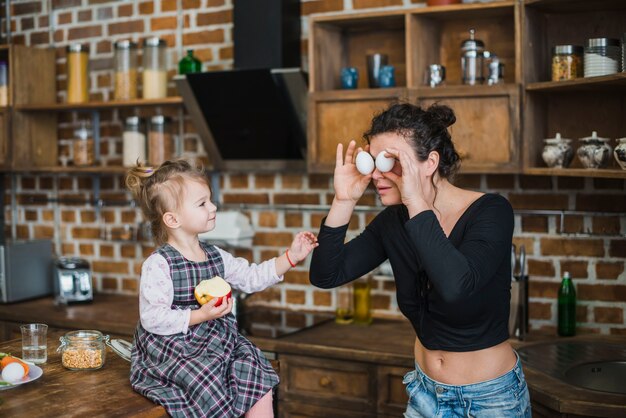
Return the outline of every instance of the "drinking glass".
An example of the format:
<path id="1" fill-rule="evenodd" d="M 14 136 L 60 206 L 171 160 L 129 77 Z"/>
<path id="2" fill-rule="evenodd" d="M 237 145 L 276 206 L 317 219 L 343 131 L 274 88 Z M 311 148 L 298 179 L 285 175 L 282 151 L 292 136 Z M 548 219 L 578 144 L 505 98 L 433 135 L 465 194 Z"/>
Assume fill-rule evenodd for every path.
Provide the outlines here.
<path id="1" fill-rule="evenodd" d="M 20 325 L 22 337 L 22 360 L 37 364 L 41 364 L 47 362 L 47 332 L 48 326 L 45 324 L 37 323 Z"/>

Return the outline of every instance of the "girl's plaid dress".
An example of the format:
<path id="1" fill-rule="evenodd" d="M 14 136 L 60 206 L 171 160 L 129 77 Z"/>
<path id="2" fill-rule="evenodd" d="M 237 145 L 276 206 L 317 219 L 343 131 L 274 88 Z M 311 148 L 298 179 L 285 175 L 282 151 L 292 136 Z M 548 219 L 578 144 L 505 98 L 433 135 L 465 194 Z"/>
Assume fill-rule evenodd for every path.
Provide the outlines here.
<path id="1" fill-rule="evenodd" d="M 172 417 L 238 417 L 244 414 L 263 396 L 278 383 L 278 377 L 260 350 L 238 332 L 237 322 L 232 313 L 224 317 L 190 326 L 187 334 L 159 335 L 148 332 L 139 323 L 135 332 L 130 379 L 133 389 L 154 402 L 163 406 Z M 194 296 L 194 288 L 202 280 L 218 275 L 224 277 L 224 267 L 220 253 L 212 246 L 201 243 L 207 255 L 207 262 L 192 262 L 183 257 L 177 250 L 166 244 L 155 251 L 167 259 L 174 288 L 174 298 L 171 309 L 194 309 L 199 307 Z"/>

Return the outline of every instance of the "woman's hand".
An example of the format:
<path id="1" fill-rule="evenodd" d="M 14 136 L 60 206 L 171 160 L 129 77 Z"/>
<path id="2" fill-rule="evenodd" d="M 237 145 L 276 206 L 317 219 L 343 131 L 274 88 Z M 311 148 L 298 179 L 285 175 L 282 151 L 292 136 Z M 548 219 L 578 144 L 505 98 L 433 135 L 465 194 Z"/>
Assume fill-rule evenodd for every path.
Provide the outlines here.
<path id="1" fill-rule="evenodd" d="M 299 263 L 306 258 L 311 251 L 319 245 L 316 237 L 313 233 L 306 231 L 297 233 L 289 249 L 289 259 L 295 264 Z"/>
<path id="2" fill-rule="evenodd" d="M 391 171 L 382 173 L 383 176 L 396 184 L 401 195 L 402 202 L 408 209 L 411 217 L 422 211 L 429 209 L 426 199 L 427 192 L 424 189 L 430 187 L 420 169 L 420 164 L 412 149 L 403 149 L 389 148 L 385 150 L 387 157 L 394 157 L 399 161 L 402 171 L 401 175 L 396 174 Z"/>
<path id="3" fill-rule="evenodd" d="M 358 153 L 363 148 L 356 149 L 356 142 L 353 139 L 349 144 L 344 158 L 343 153 L 343 144 L 338 144 L 336 155 L 336 164 L 334 172 L 334 179 L 335 199 L 340 203 L 346 203 L 355 204 L 361 197 L 365 191 L 371 179 L 372 175 L 363 175 L 358 171 L 354 162 L 355 154 L 355 148 Z"/>

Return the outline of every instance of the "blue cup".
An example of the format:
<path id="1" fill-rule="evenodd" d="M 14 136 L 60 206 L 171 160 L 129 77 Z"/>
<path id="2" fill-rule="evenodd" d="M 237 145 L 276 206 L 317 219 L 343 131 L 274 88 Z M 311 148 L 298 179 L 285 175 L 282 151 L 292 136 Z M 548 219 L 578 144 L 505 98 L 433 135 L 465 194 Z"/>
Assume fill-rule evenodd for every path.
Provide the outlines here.
<path id="1" fill-rule="evenodd" d="M 379 85 L 382 88 L 388 88 L 396 86 L 395 74 L 395 70 L 394 66 L 390 65 L 386 65 L 381 68 L 378 79 Z"/>
<path id="2" fill-rule="evenodd" d="M 358 82 L 358 72 L 357 68 L 353 67 L 346 67 L 341 69 L 341 85 L 342 89 L 356 89 Z"/>

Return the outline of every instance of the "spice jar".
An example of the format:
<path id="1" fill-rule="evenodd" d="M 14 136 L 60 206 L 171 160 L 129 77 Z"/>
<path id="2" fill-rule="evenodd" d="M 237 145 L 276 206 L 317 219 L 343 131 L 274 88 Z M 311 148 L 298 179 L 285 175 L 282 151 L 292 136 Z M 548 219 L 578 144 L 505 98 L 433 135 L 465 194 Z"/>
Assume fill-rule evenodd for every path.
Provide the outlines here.
<path id="1" fill-rule="evenodd" d="M 115 67 L 114 86 L 114 96 L 116 100 L 128 100 L 137 98 L 137 44 L 128 40 L 123 40 L 115 43 L 114 67 Z"/>
<path id="2" fill-rule="evenodd" d="M 556 45 L 552 51 L 552 81 L 570 80 L 584 76 L 583 75 L 583 47 L 575 45 Z"/>
<path id="3" fill-rule="evenodd" d="M 171 118 L 160 115 L 157 116 L 153 116 L 150 121 L 150 128 L 148 136 L 148 160 L 150 164 L 156 166 L 174 157 L 174 143 L 172 135 L 170 131 Z"/>
<path id="4" fill-rule="evenodd" d="M 74 165 L 77 166 L 91 166 L 94 162 L 94 142 L 91 131 L 87 127 L 85 121 L 83 121 L 80 128 L 75 131 L 76 138 L 73 143 Z"/>
<path id="5" fill-rule="evenodd" d="M 146 164 L 146 137 L 143 128 L 143 124 L 141 118 L 134 116 L 126 118 L 122 138 L 123 136 L 123 165 L 126 167 L 130 167 L 136 165 L 137 163 Z"/>
<path id="6" fill-rule="evenodd" d="M 167 96 L 167 89 L 166 50 L 166 45 L 165 41 L 156 37 L 145 39 L 143 45 L 143 99 L 152 99 L 163 98 Z"/>
<path id="7" fill-rule="evenodd" d="M 106 346 L 109 342 L 110 337 L 96 330 L 80 330 L 69 332 L 59 338 L 61 344 L 57 350 L 61 353 L 62 365 L 68 369 L 73 370 L 95 370 L 100 368 L 104 365 L 106 358 Z"/>
<path id="8" fill-rule="evenodd" d="M 593 38 L 587 40 L 584 52 L 584 71 L 585 77 L 600 76 L 617 73 L 620 67 L 621 55 L 620 43 L 618 39 L 606 38 Z"/>
<path id="9" fill-rule="evenodd" d="M 8 105 L 8 66 L 6 61 L 0 61 L 0 106 L 4 107 Z"/>
<path id="10" fill-rule="evenodd" d="M 87 45 L 74 44 L 67 46 L 67 103 L 83 103 L 89 101 L 88 74 L 88 67 L 89 51 Z"/>

